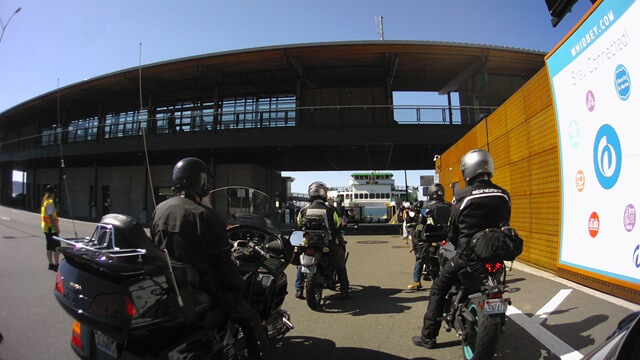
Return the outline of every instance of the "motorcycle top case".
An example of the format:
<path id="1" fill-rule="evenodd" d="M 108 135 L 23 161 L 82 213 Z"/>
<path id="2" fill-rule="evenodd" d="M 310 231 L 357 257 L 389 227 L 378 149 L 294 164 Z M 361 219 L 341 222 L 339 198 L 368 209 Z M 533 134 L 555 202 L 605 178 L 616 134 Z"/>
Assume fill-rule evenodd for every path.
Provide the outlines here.
<path id="1" fill-rule="evenodd" d="M 57 249 L 66 257 L 60 264 L 54 293 L 59 303 L 66 312 L 76 320 L 116 339 L 125 339 L 128 333 L 185 322 L 185 312 L 179 309 L 173 289 L 167 281 L 166 272 L 166 260 L 160 250 L 152 247 L 150 240 L 139 224 L 129 221 L 127 216 L 113 216 L 103 218 L 102 223 L 111 223 L 115 231 L 114 240 L 119 244 L 126 241 L 139 248 L 145 245 L 148 252 L 141 257 L 112 258 L 94 249 L 85 247 L 61 247 Z M 181 292 L 193 281 L 190 269 L 182 264 L 172 262 L 176 280 Z M 190 296 L 183 296 L 186 300 L 190 300 Z"/>
<path id="2" fill-rule="evenodd" d="M 475 234 L 471 239 L 470 246 L 473 252 L 473 256 L 480 260 L 489 260 L 512 261 L 523 252 L 523 240 L 513 228 L 507 227 L 502 228 L 492 228 L 483 230 Z"/>

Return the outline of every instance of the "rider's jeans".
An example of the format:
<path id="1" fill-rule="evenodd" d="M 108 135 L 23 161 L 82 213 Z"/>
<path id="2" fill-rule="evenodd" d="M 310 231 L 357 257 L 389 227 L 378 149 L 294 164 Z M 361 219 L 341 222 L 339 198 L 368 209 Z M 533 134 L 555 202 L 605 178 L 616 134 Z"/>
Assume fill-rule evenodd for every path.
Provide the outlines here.
<path id="1" fill-rule="evenodd" d="M 414 265 L 413 276 L 413 281 L 414 283 L 419 282 L 422 274 L 422 264 L 420 260 L 417 260 Z"/>
<path id="2" fill-rule="evenodd" d="M 302 272 L 302 266 L 298 266 L 297 268 L 295 284 L 294 285 L 296 291 L 302 291 L 304 287 L 304 282 L 305 278 L 303 273 Z"/>

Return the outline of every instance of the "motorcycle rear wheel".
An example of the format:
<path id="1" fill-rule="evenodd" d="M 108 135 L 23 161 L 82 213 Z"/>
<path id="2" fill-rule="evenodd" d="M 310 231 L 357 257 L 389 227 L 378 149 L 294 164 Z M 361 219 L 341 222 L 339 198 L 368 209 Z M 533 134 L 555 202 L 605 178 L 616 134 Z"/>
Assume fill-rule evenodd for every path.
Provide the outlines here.
<path id="1" fill-rule="evenodd" d="M 466 339 L 463 343 L 463 355 L 465 360 L 483 360 L 493 358 L 498 343 L 500 332 L 500 325 L 501 321 L 499 316 L 491 316 L 486 314 L 478 307 L 476 302 L 468 301 L 465 307 L 467 311 L 471 313 L 476 320 L 476 322 L 467 326 L 467 334 Z"/>
<path id="2" fill-rule="evenodd" d="M 305 288 L 307 305 L 308 305 L 310 309 L 315 310 L 319 307 L 322 299 L 322 290 L 323 292 L 322 282 L 317 273 L 311 273 L 307 275 L 305 281 Z"/>

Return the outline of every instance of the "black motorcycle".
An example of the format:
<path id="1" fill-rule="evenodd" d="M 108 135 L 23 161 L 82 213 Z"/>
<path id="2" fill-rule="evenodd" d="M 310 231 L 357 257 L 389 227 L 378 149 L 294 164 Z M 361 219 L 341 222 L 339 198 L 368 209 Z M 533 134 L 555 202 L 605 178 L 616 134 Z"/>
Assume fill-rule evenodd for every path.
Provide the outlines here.
<path id="1" fill-rule="evenodd" d="M 304 231 L 294 231 L 291 235 L 290 239 L 295 252 L 293 263 L 302 267 L 301 271 L 305 277 L 304 284 L 304 289 L 306 293 L 306 302 L 310 309 L 315 310 L 319 308 L 323 299 L 323 289 L 337 290 L 339 283 L 337 272 L 331 261 L 329 241 L 334 241 L 324 230 L 306 230 Z M 348 258 L 348 252 L 345 259 L 345 264 Z"/>
<path id="2" fill-rule="evenodd" d="M 73 325 L 71 346 L 79 357 L 89 359 L 192 359 L 199 358 L 239 359 L 246 356 L 246 348 L 240 328 L 229 321 L 214 299 L 206 292 L 195 287 L 199 280 L 198 274 L 191 266 L 168 259 L 166 253 L 155 247 L 143 228 L 134 218 L 124 215 L 110 214 L 103 217 L 91 236 L 83 239 L 59 239 L 67 245 L 59 248 L 65 257 L 58 270 L 54 294 L 61 307 L 76 320 Z M 281 306 L 287 293 L 287 278 L 284 272 L 292 256 L 292 249 L 288 240 L 278 232 L 278 218 L 272 203 L 266 194 L 250 188 L 230 187 L 211 192 L 208 199 L 227 223 L 227 231 L 233 246 L 232 254 L 239 263 L 240 271 L 247 284 L 246 300 L 259 311 L 270 340 L 283 336 L 293 328 L 289 314 Z"/>
<path id="3" fill-rule="evenodd" d="M 446 296 L 445 311 L 444 315 L 440 320 L 445 321 L 445 330 L 448 332 L 455 328 L 457 336 L 462 341 L 464 359 L 470 360 L 485 359 L 491 359 L 495 353 L 502 330 L 505 324 L 505 315 L 508 305 L 511 305 L 511 300 L 502 295 L 519 291 L 519 288 L 508 288 L 505 284 L 506 276 L 505 265 L 503 261 L 495 262 L 478 262 L 472 264 L 458 274 L 458 280 L 456 284 Z M 455 255 L 455 248 L 448 242 L 440 250 L 440 263 L 441 267 Z"/>
<path id="4" fill-rule="evenodd" d="M 413 251 L 416 256 L 416 259 L 420 261 L 420 268 L 424 280 L 435 280 L 439 274 L 440 268 L 439 254 L 441 246 L 446 239 L 446 235 L 444 229 L 440 224 L 438 226 L 428 223 L 424 225 L 418 225 L 416 239 L 413 243 Z"/>

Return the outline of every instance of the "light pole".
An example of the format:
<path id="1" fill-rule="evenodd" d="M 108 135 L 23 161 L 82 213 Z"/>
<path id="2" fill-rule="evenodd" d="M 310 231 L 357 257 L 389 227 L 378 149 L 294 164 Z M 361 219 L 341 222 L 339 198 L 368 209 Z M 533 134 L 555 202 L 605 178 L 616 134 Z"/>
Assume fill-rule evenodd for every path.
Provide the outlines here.
<path id="1" fill-rule="evenodd" d="M 21 11 L 21 7 L 20 7 L 16 9 L 9 19 L 6 24 L 3 24 L 0 18 L 0 24 L 2 27 L 2 31 L 0 34 L 0 42 L 1 42 L 6 28 L 10 22 L 13 17 L 14 16 L 19 12 Z"/>

